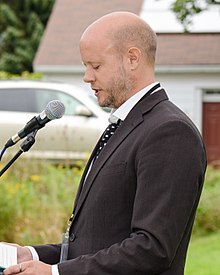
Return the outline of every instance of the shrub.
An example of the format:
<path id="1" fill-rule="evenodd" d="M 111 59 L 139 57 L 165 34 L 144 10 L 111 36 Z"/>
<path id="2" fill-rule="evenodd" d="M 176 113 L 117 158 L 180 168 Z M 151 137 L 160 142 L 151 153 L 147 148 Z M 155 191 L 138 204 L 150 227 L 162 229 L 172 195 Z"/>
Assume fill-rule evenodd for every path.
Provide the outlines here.
<path id="1" fill-rule="evenodd" d="M 28 80 L 39 80 L 43 78 L 43 74 L 38 72 L 32 73 L 25 71 L 23 73 L 19 74 L 12 74 L 5 71 L 0 71 L 0 80 L 13 80 L 17 79 Z"/>
<path id="2" fill-rule="evenodd" d="M 205 179 L 204 188 L 202 193 L 201 198 L 197 211 L 196 218 L 194 226 L 194 233 L 196 234 L 203 235 L 209 233 L 218 231 L 220 228 L 220 169 L 217 169 L 211 166 L 208 166 Z"/>
<path id="3" fill-rule="evenodd" d="M 16 163 L 1 177 L 0 182 L 0 240 L 8 242 L 18 242 L 23 245 L 28 244 L 36 244 L 48 242 L 59 242 L 61 239 L 61 234 L 65 229 L 67 221 L 71 213 L 76 192 L 81 172 L 81 170 L 74 168 L 66 168 L 61 165 L 55 166 L 46 162 L 21 160 Z"/>

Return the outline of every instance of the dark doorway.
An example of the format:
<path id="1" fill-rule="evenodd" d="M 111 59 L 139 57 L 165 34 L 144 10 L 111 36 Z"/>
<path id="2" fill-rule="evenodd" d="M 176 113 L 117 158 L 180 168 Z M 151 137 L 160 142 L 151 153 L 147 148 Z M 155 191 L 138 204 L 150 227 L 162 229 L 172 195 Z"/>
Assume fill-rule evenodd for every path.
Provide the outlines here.
<path id="1" fill-rule="evenodd" d="M 219 166 L 220 162 L 220 102 L 203 102 L 203 135 L 206 146 L 207 154 L 209 163 L 218 164 Z"/>

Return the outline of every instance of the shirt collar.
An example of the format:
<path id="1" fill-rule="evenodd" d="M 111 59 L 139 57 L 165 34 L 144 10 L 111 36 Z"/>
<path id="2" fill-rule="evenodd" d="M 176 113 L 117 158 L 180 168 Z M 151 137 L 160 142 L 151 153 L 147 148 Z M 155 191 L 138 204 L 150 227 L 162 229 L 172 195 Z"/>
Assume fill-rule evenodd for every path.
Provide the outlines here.
<path id="1" fill-rule="evenodd" d="M 159 83 L 157 82 L 155 82 L 147 86 L 140 91 L 135 94 L 122 104 L 119 108 L 115 109 L 112 109 L 111 112 L 109 119 L 109 123 L 117 123 L 118 119 L 124 121 L 126 117 L 131 110 L 142 97 L 153 87 L 157 84 Z M 153 92 L 153 93 L 158 91 L 161 90 L 161 87 L 160 87 Z"/>

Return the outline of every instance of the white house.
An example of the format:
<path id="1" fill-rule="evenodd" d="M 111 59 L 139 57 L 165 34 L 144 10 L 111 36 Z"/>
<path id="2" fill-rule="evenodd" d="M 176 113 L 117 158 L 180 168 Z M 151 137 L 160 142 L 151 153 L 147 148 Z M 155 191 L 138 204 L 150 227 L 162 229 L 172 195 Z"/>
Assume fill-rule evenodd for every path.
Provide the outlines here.
<path id="1" fill-rule="evenodd" d="M 218 8 L 211 6 L 209 10 L 195 17 L 189 33 L 183 33 L 183 28 L 176 20 L 174 14 L 169 10 L 169 6 L 172 0 L 134 0 L 113 0 L 109 1 L 95 0 L 86 0 L 82 1 L 72 0 L 56 0 L 55 5 L 34 61 L 34 70 L 45 74 L 45 79 L 62 81 L 77 84 L 89 90 L 89 87 L 82 80 L 84 69 L 81 63 L 78 44 L 81 35 L 85 28 L 93 21 L 103 15 L 110 12 L 120 10 L 130 11 L 138 14 L 150 24 L 157 33 L 158 37 L 158 48 L 156 60 L 156 79 L 164 86 L 171 100 L 177 104 L 196 124 L 204 137 L 207 148 L 208 156 L 210 162 L 220 160 L 220 14 Z"/>

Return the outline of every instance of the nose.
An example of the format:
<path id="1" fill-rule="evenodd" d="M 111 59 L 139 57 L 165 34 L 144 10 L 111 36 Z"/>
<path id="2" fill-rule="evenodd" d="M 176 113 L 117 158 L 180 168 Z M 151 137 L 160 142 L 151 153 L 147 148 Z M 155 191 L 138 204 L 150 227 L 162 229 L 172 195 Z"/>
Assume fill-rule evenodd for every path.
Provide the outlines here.
<path id="1" fill-rule="evenodd" d="M 91 68 L 87 67 L 84 74 L 83 81 L 87 83 L 91 83 L 95 81 L 95 77 L 94 73 Z"/>

